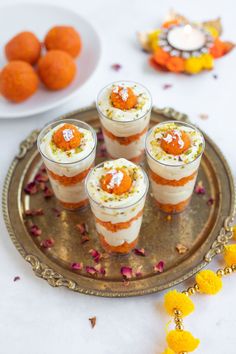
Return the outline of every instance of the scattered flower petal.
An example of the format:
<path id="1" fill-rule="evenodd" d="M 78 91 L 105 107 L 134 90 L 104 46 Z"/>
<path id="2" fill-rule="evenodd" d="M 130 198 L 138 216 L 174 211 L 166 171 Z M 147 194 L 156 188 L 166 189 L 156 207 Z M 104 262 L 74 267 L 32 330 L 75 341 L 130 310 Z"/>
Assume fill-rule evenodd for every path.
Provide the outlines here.
<path id="1" fill-rule="evenodd" d="M 89 250 L 89 254 L 90 253 L 92 257 L 95 262 L 95 263 L 99 263 L 100 260 L 102 256 L 101 253 L 94 249 L 90 249 L 92 250 Z"/>
<path id="2" fill-rule="evenodd" d="M 115 71 L 120 71 L 120 70 L 122 67 L 122 65 L 117 63 L 113 64 L 112 63 L 111 68 Z"/>
<path id="3" fill-rule="evenodd" d="M 82 235 L 84 235 L 88 233 L 88 225 L 85 223 L 79 223 L 81 224 L 76 224 L 76 227 Z"/>
<path id="4" fill-rule="evenodd" d="M 29 229 L 31 235 L 36 237 L 41 235 L 42 234 L 42 230 L 35 224 L 32 224 Z"/>
<path id="5" fill-rule="evenodd" d="M 132 268 L 127 266 L 122 266 L 120 270 L 121 273 L 125 280 L 126 279 L 131 279 L 132 277 Z"/>
<path id="6" fill-rule="evenodd" d="M 107 155 L 107 150 L 104 142 L 103 144 L 101 144 L 98 148 L 98 157 L 106 157 Z"/>
<path id="7" fill-rule="evenodd" d="M 34 179 L 35 182 L 47 182 L 48 180 L 49 179 L 47 174 L 45 173 L 40 173 L 36 174 L 36 175 Z"/>
<path id="8" fill-rule="evenodd" d="M 163 90 L 166 90 L 171 88 L 174 86 L 171 84 L 165 84 L 162 86 Z"/>
<path id="9" fill-rule="evenodd" d="M 91 318 L 89 318 L 90 324 L 91 322 L 91 327 L 94 328 L 96 324 L 96 316 L 95 316 Z"/>
<path id="10" fill-rule="evenodd" d="M 144 248 L 139 248 L 141 249 L 135 248 L 134 251 L 135 255 L 141 256 L 145 257 L 143 256 L 146 256 L 146 253 Z"/>
<path id="11" fill-rule="evenodd" d="M 81 240 L 81 244 L 83 244 L 91 240 L 90 239 L 90 238 L 88 234 L 84 235 L 82 235 Z"/>
<path id="12" fill-rule="evenodd" d="M 210 117 L 206 114 L 199 114 L 199 118 L 203 120 L 206 120 Z"/>
<path id="13" fill-rule="evenodd" d="M 154 266 L 154 271 L 157 272 L 162 273 L 164 270 L 164 263 L 165 262 L 161 261 L 159 262 L 155 265 Z"/>
<path id="14" fill-rule="evenodd" d="M 39 216 L 44 214 L 44 212 L 42 208 L 38 208 L 40 209 L 31 209 L 25 210 L 25 216 Z"/>
<path id="15" fill-rule="evenodd" d="M 195 189 L 195 193 L 200 195 L 204 195 L 206 192 L 205 187 L 204 189 L 203 182 L 201 181 L 199 181 L 196 186 Z"/>
<path id="16" fill-rule="evenodd" d="M 104 140 L 104 138 L 103 133 L 101 128 L 99 128 L 99 130 L 97 132 L 97 139 L 99 142 L 103 142 Z"/>
<path id="17" fill-rule="evenodd" d="M 214 203 L 214 199 L 212 197 L 208 199 L 207 204 L 207 205 L 212 206 Z"/>
<path id="18" fill-rule="evenodd" d="M 33 195 L 37 193 L 38 192 L 38 188 L 35 182 L 32 182 L 28 183 L 24 189 L 24 191 L 26 194 Z"/>
<path id="19" fill-rule="evenodd" d="M 55 214 L 56 217 L 60 217 L 61 215 L 61 211 L 60 210 L 56 208 L 52 208 L 52 210 Z"/>
<path id="20" fill-rule="evenodd" d="M 38 185 L 40 190 L 43 191 L 47 188 L 45 187 L 47 187 L 45 182 L 39 182 Z"/>
<path id="21" fill-rule="evenodd" d="M 46 186 L 44 190 L 44 198 L 47 199 L 52 197 L 53 196 L 53 192 L 52 189 Z"/>
<path id="22" fill-rule="evenodd" d="M 180 243 L 179 242 L 176 246 L 176 250 L 177 250 L 179 254 L 184 254 L 188 251 L 188 247 L 187 247 L 184 245 Z"/>
<path id="23" fill-rule="evenodd" d="M 217 74 L 213 74 L 213 78 L 217 80 L 218 79 L 218 75 Z"/>
<path id="24" fill-rule="evenodd" d="M 51 237 L 50 239 L 46 239 L 41 242 L 41 246 L 46 249 L 53 247 L 55 242 Z"/>
<path id="25" fill-rule="evenodd" d="M 143 266 L 141 264 L 137 269 L 135 273 L 136 277 L 138 277 L 142 276 L 142 270 Z"/>
<path id="26" fill-rule="evenodd" d="M 106 271 L 104 267 L 99 263 L 94 266 L 94 267 L 96 270 L 98 274 L 105 275 L 106 273 Z"/>
<path id="27" fill-rule="evenodd" d="M 81 262 L 75 262 L 71 264 L 71 269 L 76 270 L 82 270 L 83 268 L 83 263 Z"/>
<path id="28" fill-rule="evenodd" d="M 86 271 L 88 274 L 93 275 L 97 273 L 96 269 L 94 267 L 90 266 L 86 266 Z"/>
<path id="29" fill-rule="evenodd" d="M 15 276 L 13 280 L 15 282 L 20 280 L 20 276 Z"/>

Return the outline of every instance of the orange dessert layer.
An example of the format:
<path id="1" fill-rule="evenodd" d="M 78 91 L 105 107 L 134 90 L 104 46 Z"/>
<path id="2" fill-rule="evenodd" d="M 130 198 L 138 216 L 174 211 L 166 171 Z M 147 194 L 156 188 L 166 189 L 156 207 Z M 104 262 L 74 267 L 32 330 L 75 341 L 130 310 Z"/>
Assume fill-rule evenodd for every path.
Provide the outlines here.
<path id="1" fill-rule="evenodd" d="M 82 208 L 88 205 L 88 199 L 85 199 L 77 203 L 72 203 L 64 202 L 60 200 L 59 201 L 62 206 L 66 209 L 70 209 L 70 210 Z"/>
<path id="2" fill-rule="evenodd" d="M 141 210 L 137 215 L 129 220 L 129 221 L 117 223 L 114 224 L 110 222 L 106 222 L 101 220 L 97 218 L 95 218 L 96 222 L 103 226 L 104 227 L 108 230 L 115 233 L 116 232 L 119 230 L 126 229 L 128 229 L 131 225 L 132 222 L 136 220 L 143 215 L 143 210 Z"/>
<path id="3" fill-rule="evenodd" d="M 133 242 L 129 243 L 125 242 L 121 245 L 117 246 L 113 246 L 109 245 L 102 234 L 99 234 L 99 236 L 101 244 L 105 251 L 106 251 L 109 253 L 113 253 L 126 254 L 130 252 L 136 245 L 138 241 L 138 236 Z"/>
<path id="4" fill-rule="evenodd" d="M 191 198 L 189 198 L 177 204 L 164 204 L 160 203 L 156 200 L 155 199 L 156 204 L 160 210 L 164 211 L 164 212 L 173 214 L 175 213 L 179 213 L 186 209 L 189 203 Z"/>
<path id="5" fill-rule="evenodd" d="M 61 184 L 65 186 L 67 186 L 79 183 L 80 182 L 86 177 L 90 170 L 92 166 L 89 167 L 89 168 L 78 174 L 74 176 L 70 177 L 66 176 L 62 176 L 58 175 L 51 171 L 52 170 L 47 169 L 48 173 L 53 179 L 57 181 Z"/>
<path id="6" fill-rule="evenodd" d="M 166 179 L 158 175 L 150 169 L 149 168 L 149 172 L 150 178 L 151 178 L 158 184 L 164 185 L 179 186 L 183 186 L 188 182 L 192 180 L 196 177 L 197 173 L 197 171 L 192 174 L 192 175 L 184 177 L 179 180 L 172 180 Z"/>
<path id="7" fill-rule="evenodd" d="M 146 133 L 148 128 L 147 127 L 141 132 L 137 134 L 126 137 L 118 137 L 116 136 L 105 128 L 104 129 L 104 125 L 102 128 L 104 134 L 108 136 L 110 139 L 115 140 L 120 144 L 123 145 L 128 145 L 133 142 L 137 140 L 143 135 Z"/>

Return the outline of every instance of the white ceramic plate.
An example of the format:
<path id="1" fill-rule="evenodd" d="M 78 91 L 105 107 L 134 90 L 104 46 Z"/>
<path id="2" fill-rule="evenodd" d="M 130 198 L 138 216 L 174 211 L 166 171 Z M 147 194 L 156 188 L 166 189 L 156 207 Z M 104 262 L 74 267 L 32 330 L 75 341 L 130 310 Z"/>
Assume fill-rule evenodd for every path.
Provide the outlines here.
<path id="1" fill-rule="evenodd" d="M 73 82 L 65 89 L 58 91 L 49 91 L 41 85 L 38 91 L 30 98 L 23 103 L 17 104 L 9 102 L 0 96 L 0 118 L 19 118 L 41 113 L 58 106 L 64 103 L 77 94 L 80 88 L 93 73 L 99 61 L 101 51 L 99 37 L 91 25 L 84 19 L 76 13 L 70 10 L 52 5 L 42 4 L 34 4 L 20 3 L 0 8 L 0 68 L 6 63 L 4 51 L 4 46 L 7 41 L 19 32 L 26 30 L 33 31 L 41 41 L 49 29 L 56 25 L 70 25 L 78 30 L 82 38 L 82 51 L 78 59 L 76 59 L 77 67 L 77 74 Z"/>

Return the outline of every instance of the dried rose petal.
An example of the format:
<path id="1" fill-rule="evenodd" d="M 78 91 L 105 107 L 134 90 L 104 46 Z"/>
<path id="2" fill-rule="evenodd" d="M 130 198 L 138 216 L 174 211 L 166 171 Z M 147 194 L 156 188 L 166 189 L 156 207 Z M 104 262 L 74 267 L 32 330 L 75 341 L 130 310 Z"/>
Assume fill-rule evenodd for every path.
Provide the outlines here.
<path id="1" fill-rule="evenodd" d="M 174 86 L 171 84 L 165 84 L 162 86 L 163 90 L 166 90 L 171 88 Z"/>
<path id="2" fill-rule="evenodd" d="M 206 192 L 206 191 L 203 185 L 202 181 L 199 181 L 196 186 L 195 189 L 195 193 L 200 195 L 204 195 Z"/>
<path id="3" fill-rule="evenodd" d="M 154 268 L 153 266 L 155 272 L 159 272 L 162 273 L 164 269 L 164 263 L 165 262 L 162 261 L 158 262 L 155 266 L 154 264 Z"/>
<path id="4" fill-rule="evenodd" d="M 76 227 L 82 235 L 84 235 L 88 233 L 88 225 L 85 223 L 80 223 L 82 224 L 77 224 Z"/>
<path id="5" fill-rule="evenodd" d="M 44 197 L 45 199 L 50 198 L 53 196 L 53 192 L 50 188 L 46 186 L 44 190 Z"/>
<path id="6" fill-rule="evenodd" d="M 135 255 L 141 256 L 145 257 L 143 256 L 146 256 L 146 253 L 144 248 L 139 248 L 141 249 L 135 248 L 134 251 Z"/>
<path id="7" fill-rule="evenodd" d="M 42 173 L 47 173 L 47 171 L 45 165 L 44 164 L 40 167 L 39 171 Z"/>
<path id="8" fill-rule="evenodd" d="M 100 260 L 102 256 L 100 252 L 94 249 L 90 249 L 89 252 L 90 253 L 92 257 L 95 262 L 95 263 L 99 263 Z"/>
<path id="9" fill-rule="evenodd" d="M 125 279 L 129 279 L 132 278 L 132 268 L 127 266 L 122 266 L 120 270 L 120 271 L 122 275 Z"/>
<path id="10" fill-rule="evenodd" d="M 90 238 L 88 234 L 84 235 L 82 235 L 81 240 L 81 244 L 83 244 L 91 240 L 90 239 Z"/>
<path id="11" fill-rule="evenodd" d="M 207 204 L 207 205 L 212 206 L 214 203 L 214 199 L 212 197 L 208 199 Z"/>
<path id="12" fill-rule="evenodd" d="M 41 191 L 44 191 L 46 188 L 47 187 L 45 182 L 39 182 L 38 185 Z"/>
<path id="13" fill-rule="evenodd" d="M 97 139 L 99 142 L 103 142 L 104 140 L 104 138 L 103 133 L 101 128 L 100 127 L 97 133 Z"/>
<path id="14" fill-rule="evenodd" d="M 89 318 L 90 324 L 91 322 L 91 327 L 94 328 L 96 324 L 96 316 L 95 316 L 91 318 Z"/>
<path id="15" fill-rule="evenodd" d="M 27 194 L 32 195 L 37 193 L 38 192 L 38 188 L 35 182 L 32 182 L 28 183 L 24 189 L 24 192 Z"/>
<path id="16" fill-rule="evenodd" d="M 42 208 L 38 208 L 40 209 L 31 209 L 25 210 L 25 216 L 39 216 L 44 214 L 44 212 Z"/>
<path id="17" fill-rule="evenodd" d="M 188 247 L 185 246 L 179 243 L 176 245 L 176 250 L 177 250 L 179 254 L 184 254 L 188 251 Z"/>
<path id="18" fill-rule="evenodd" d="M 203 120 L 206 120 L 210 117 L 206 114 L 199 114 L 199 118 Z"/>
<path id="19" fill-rule="evenodd" d="M 98 157 L 106 157 L 107 155 L 107 150 L 105 144 L 101 144 L 98 148 Z"/>
<path id="20" fill-rule="evenodd" d="M 90 266 L 86 266 L 86 271 L 88 274 L 93 275 L 97 273 L 96 269 L 94 267 Z"/>
<path id="21" fill-rule="evenodd" d="M 15 276 L 13 280 L 15 282 L 20 280 L 20 276 Z"/>
<path id="22" fill-rule="evenodd" d="M 29 229 L 29 230 L 31 234 L 31 235 L 36 237 L 41 235 L 42 234 L 42 230 L 35 224 L 32 224 Z"/>
<path id="23" fill-rule="evenodd" d="M 48 180 L 49 179 L 47 174 L 45 173 L 40 173 L 36 174 L 36 175 L 34 179 L 35 182 L 47 182 Z"/>
<path id="24" fill-rule="evenodd" d="M 61 215 L 61 211 L 60 210 L 56 208 L 52 208 L 52 211 L 55 213 L 56 217 L 60 217 Z"/>
<path id="25" fill-rule="evenodd" d="M 122 65 L 117 63 L 113 64 L 112 63 L 111 68 L 115 71 L 119 71 L 122 67 Z"/>
<path id="26" fill-rule="evenodd" d="M 135 273 L 136 278 L 137 277 L 142 276 L 142 270 L 143 266 L 141 264 L 137 269 Z"/>
<path id="27" fill-rule="evenodd" d="M 106 271 L 104 267 L 99 263 L 100 264 L 96 264 L 94 267 L 99 274 L 105 275 L 106 273 Z"/>
<path id="28" fill-rule="evenodd" d="M 81 262 L 75 262 L 71 264 L 71 269 L 76 270 L 82 270 L 83 268 L 83 263 Z"/>
<path id="29" fill-rule="evenodd" d="M 46 249 L 53 247 L 55 242 L 51 237 L 50 239 L 46 239 L 41 242 L 41 246 Z"/>

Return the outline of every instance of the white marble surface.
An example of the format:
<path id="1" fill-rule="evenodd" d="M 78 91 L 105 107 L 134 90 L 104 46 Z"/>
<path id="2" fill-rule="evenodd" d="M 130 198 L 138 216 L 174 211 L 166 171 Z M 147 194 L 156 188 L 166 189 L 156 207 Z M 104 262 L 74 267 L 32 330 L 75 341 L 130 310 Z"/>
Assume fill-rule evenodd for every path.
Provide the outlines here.
<path id="1" fill-rule="evenodd" d="M 110 81 L 118 79 L 127 79 L 139 81 L 148 87 L 152 92 L 154 103 L 160 107 L 171 106 L 190 115 L 192 121 L 198 124 L 218 143 L 228 160 L 236 177 L 235 130 L 235 52 L 218 60 L 214 71 L 218 76 L 218 80 L 214 79 L 211 72 L 194 77 L 155 73 L 146 65 L 146 55 L 139 50 L 135 36 L 137 30 L 148 29 L 158 25 L 171 7 L 196 20 L 210 19 L 221 15 L 223 20 L 225 39 L 235 39 L 236 33 L 234 14 L 236 7 L 235 0 L 171 0 L 112 0 L 85 0 L 52 0 L 50 2 L 73 8 L 95 25 L 102 39 L 103 51 L 102 58 L 97 72 L 81 90 L 77 98 L 61 108 L 39 116 L 20 120 L 0 121 L 0 159 L 1 163 L 0 186 L 2 190 L 5 173 L 18 148 L 19 143 L 32 129 L 40 127 L 60 114 L 90 104 L 100 88 Z M 33 276 L 30 266 L 22 259 L 11 242 L 1 216 L 0 223 L 1 238 L 0 257 L 0 354 L 30 354 L 66 353 L 75 354 L 160 354 L 165 346 L 165 325 L 169 319 L 162 307 L 162 294 L 126 299 L 104 299 L 77 294 L 62 288 L 58 289 L 51 288 L 47 283 Z M 221 293 L 214 297 L 200 296 L 195 297 L 196 312 L 185 320 L 186 327 L 201 339 L 201 345 L 195 353 L 214 354 L 235 354 L 236 341 L 235 332 L 235 323 L 236 313 L 235 298 L 236 280 L 234 275 L 224 279 L 224 287 Z M 112 71 L 110 65 L 117 62 L 124 66 L 119 73 Z M 92 330 L 88 318 L 92 316 L 97 316 L 97 326 Z M 163 90 L 162 85 L 166 83 L 174 84 L 170 90 Z M 209 114 L 209 119 L 204 121 L 199 118 L 200 113 Z M 12 282 L 15 275 L 22 277 L 20 281 Z M 210 266 L 217 268 L 220 264 L 216 262 Z"/>

